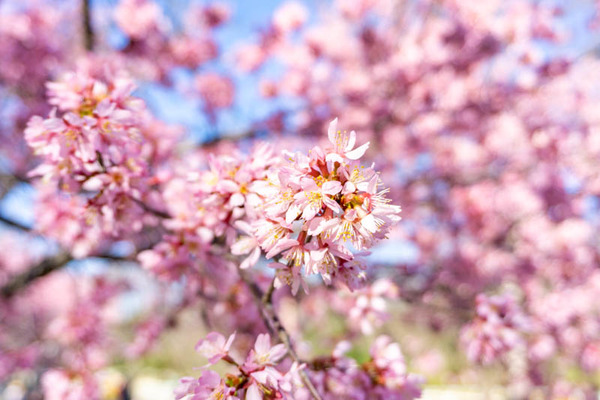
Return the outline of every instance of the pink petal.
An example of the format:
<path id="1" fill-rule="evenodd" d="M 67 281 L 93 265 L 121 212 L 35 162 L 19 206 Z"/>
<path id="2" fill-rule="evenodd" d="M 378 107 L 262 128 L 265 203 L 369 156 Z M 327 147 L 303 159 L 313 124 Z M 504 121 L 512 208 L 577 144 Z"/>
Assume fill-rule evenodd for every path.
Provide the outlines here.
<path id="1" fill-rule="evenodd" d="M 278 362 L 281 359 L 287 354 L 287 351 L 284 344 L 278 344 L 271 348 L 269 352 L 270 354 L 270 361 L 274 363 Z"/>
<path id="2" fill-rule="evenodd" d="M 309 203 L 304 209 L 302 216 L 306 221 L 309 221 L 313 219 L 320 210 L 321 209 L 321 205 L 316 203 Z"/>
<path id="3" fill-rule="evenodd" d="M 374 175 L 371 179 L 368 184 L 368 186 L 366 191 L 371 194 L 375 194 L 377 189 L 378 179 L 378 175 Z"/>
<path id="4" fill-rule="evenodd" d="M 333 163 L 337 162 L 341 164 L 345 163 L 344 162 L 344 158 L 338 154 L 336 153 L 328 153 L 326 157 L 326 161 L 329 162 Z"/>
<path id="5" fill-rule="evenodd" d="M 252 253 L 240 264 L 240 269 L 247 269 L 255 265 L 257 262 L 260 256 L 261 252 L 259 247 L 256 247 Z"/>
<path id="6" fill-rule="evenodd" d="M 337 213 L 341 213 L 344 211 L 343 210 L 339 204 L 337 202 L 330 198 L 325 196 L 324 198 L 323 196 L 323 202 L 326 206 L 332 210 Z"/>
<path id="7" fill-rule="evenodd" d="M 234 332 L 234 333 L 230 335 L 226 343 L 225 342 L 224 350 L 227 351 L 230 349 L 231 345 L 235 338 L 236 334 L 236 332 Z"/>
<path id="8" fill-rule="evenodd" d="M 345 194 L 353 193 L 356 191 L 356 187 L 352 182 L 348 181 L 347 181 L 344 186 L 342 193 L 342 194 L 346 195 Z"/>
<path id="9" fill-rule="evenodd" d="M 281 239 L 266 255 L 267 259 L 271 258 L 283 251 L 299 244 L 297 240 L 289 239 Z"/>
<path id="10" fill-rule="evenodd" d="M 338 181 L 326 181 L 322 186 L 322 193 L 330 195 L 334 195 L 338 193 L 342 190 L 342 186 L 340 182 Z"/>
<path id="11" fill-rule="evenodd" d="M 327 247 L 323 249 L 315 250 L 310 252 L 310 256 L 312 260 L 316 262 L 320 262 L 324 258 L 328 251 Z"/>
<path id="12" fill-rule="evenodd" d="M 237 207 L 242 206 L 245 202 L 245 197 L 240 193 L 234 193 L 231 197 L 229 203 L 229 205 L 233 207 Z"/>
<path id="13" fill-rule="evenodd" d="M 357 218 L 357 213 L 355 209 L 349 209 L 345 211 L 344 219 L 345 219 L 352 222 L 353 221 Z"/>
<path id="14" fill-rule="evenodd" d="M 316 217 L 309 222 L 307 228 L 307 233 L 310 235 L 317 235 L 322 232 L 325 225 L 326 220 L 322 217 Z"/>
<path id="15" fill-rule="evenodd" d="M 301 212 L 300 208 L 298 204 L 294 203 L 288 209 L 286 213 L 286 223 L 290 224 L 291 223 L 295 220 L 297 219 Z"/>
<path id="16" fill-rule="evenodd" d="M 252 384 L 251 386 L 247 388 L 246 393 L 245 399 L 248 400 L 261 400 L 264 398 L 263 397 L 260 390 L 256 384 Z"/>
<path id="17" fill-rule="evenodd" d="M 257 354 L 262 355 L 263 355 L 269 352 L 271 346 L 270 343 L 270 335 L 266 333 L 264 334 L 259 334 L 256 340 L 254 348 Z"/>

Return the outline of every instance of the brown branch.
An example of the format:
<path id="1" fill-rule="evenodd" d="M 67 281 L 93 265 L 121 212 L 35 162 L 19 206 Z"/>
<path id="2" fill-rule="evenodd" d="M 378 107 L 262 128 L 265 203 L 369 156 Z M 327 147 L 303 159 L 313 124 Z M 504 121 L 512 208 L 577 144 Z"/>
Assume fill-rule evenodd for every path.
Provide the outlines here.
<path id="1" fill-rule="evenodd" d="M 90 0 L 82 0 L 83 27 L 84 41 L 84 45 L 86 50 L 90 51 L 94 51 L 94 44 L 95 39 L 92 24 L 91 17 L 91 13 Z"/>
<path id="2" fill-rule="evenodd" d="M 0 222 L 23 231 L 30 232 L 31 228 L 18 222 L 1 215 L 0 216 Z"/>
<path id="3" fill-rule="evenodd" d="M 13 296 L 37 279 L 47 275 L 54 271 L 61 269 L 69 262 L 75 258 L 65 250 L 61 250 L 58 254 L 48 257 L 26 271 L 11 278 L 8 283 L 0 288 L 0 297 L 5 298 L 9 298 Z M 114 255 L 107 253 L 89 255 L 87 258 L 97 258 L 115 262 L 131 262 L 135 261 L 136 255 L 140 252 L 152 248 L 156 243 L 137 248 L 131 255 L 123 257 Z"/>
<path id="4" fill-rule="evenodd" d="M 211 147 L 223 142 L 235 142 L 240 141 L 246 139 L 252 139 L 256 137 L 260 134 L 260 129 L 249 129 L 244 131 L 234 133 L 226 135 L 218 134 L 203 141 L 199 144 L 204 147 Z"/>
<path id="5" fill-rule="evenodd" d="M 63 267 L 74 258 L 67 252 L 62 251 L 57 254 L 43 260 L 38 264 L 27 271 L 14 277 L 5 285 L 0 290 L 0 295 L 5 298 L 10 298 L 20 290 L 28 285 L 37 279 Z"/>
<path id="6" fill-rule="evenodd" d="M 145 211 L 154 215 L 160 218 L 167 219 L 171 219 L 172 217 L 169 213 L 159 210 L 153 208 L 142 201 L 130 195 L 130 199 L 134 201 L 137 204 Z"/>
<path id="7" fill-rule="evenodd" d="M 14 176 L 10 174 L 4 174 L 0 173 L 0 199 L 4 197 L 18 182 L 18 179 Z"/>
<path id="8" fill-rule="evenodd" d="M 264 322 L 271 334 L 278 336 L 280 341 L 284 344 L 290 357 L 296 362 L 301 363 L 300 359 L 297 354 L 291 342 L 291 338 L 281 323 L 274 309 L 272 301 L 272 295 L 274 291 L 274 286 L 275 278 L 271 283 L 267 291 L 263 293 L 262 289 L 255 282 L 250 279 L 240 270 L 240 275 L 242 279 L 248 286 L 254 297 Z M 303 369 L 298 372 L 303 382 L 315 400 L 322 400 L 322 398 L 311 381 L 308 375 Z"/>

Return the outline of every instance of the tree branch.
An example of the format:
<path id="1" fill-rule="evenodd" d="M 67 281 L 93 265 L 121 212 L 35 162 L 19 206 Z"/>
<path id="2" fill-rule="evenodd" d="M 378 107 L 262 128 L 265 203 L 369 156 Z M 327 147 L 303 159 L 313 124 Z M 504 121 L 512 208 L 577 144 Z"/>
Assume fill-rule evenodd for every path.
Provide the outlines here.
<path id="1" fill-rule="evenodd" d="M 1 222 L 14 228 L 20 229 L 21 230 L 27 232 L 31 231 L 31 228 L 18 222 L 1 215 L 0 216 L 0 222 Z"/>
<path id="2" fill-rule="evenodd" d="M 91 13 L 90 0 L 82 0 L 83 27 L 84 41 L 84 45 L 86 50 L 90 51 L 94 51 L 94 41 L 95 41 L 91 18 Z"/>
<path id="3" fill-rule="evenodd" d="M 54 256 L 45 259 L 29 270 L 14 277 L 5 285 L 0 290 L 0 295 L 5 298 L 10 298 L 20 290 L 28 285 L 35 280 L 61 268 L 73 259 L 71 255 L 68 252 L 62 251 Z"/>
<path id="4" fill-rule="evenodd" d="M 280 340 L 285 346 L 290 357 L 296 362 L 301 362 L 291 342 L 291 338 L 281 323 L 273 307 L 272 299 L 272 295 L 274 291 L 274 286 L 275 278 L 271 283 L 267 291 L 263 293 L 262 289 L 254 282 L 251 280 L 240 270 L 240 275 L 242 279 L 248 286 L 254 297 L 264 322 L 272 335 L 277 334 Z M 303 382 L 315 400 L 322 400 L 322 398 L 311 381 L 309 377 L 303 369 L 298 372 Z"/>
<path id="5" fill-rule="evenodd" d="M 159 210 L 153 208 L 142 201 L 132 196 L 129 196 L 131 200 L 132 200 L 137 204 L 145 211 L 154 215 L 160 218 L 167 219 L 171 219 L 172 217 L 169 213 Z"/>

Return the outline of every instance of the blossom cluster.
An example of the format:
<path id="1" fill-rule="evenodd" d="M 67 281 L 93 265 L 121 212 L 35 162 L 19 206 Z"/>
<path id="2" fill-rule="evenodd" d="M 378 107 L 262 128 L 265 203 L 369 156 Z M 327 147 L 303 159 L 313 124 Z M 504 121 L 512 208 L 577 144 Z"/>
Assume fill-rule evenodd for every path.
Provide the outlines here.
<path id="1" fill-rule="evenodd" d="M 1 299 L 0 380 L 6 381 L 26 370 L 28 397 L 97 398 L 96 372 L 114 356 L 139 357 L 178 322 L 181 310 L 197 309 L 211 330 L 238 332 L 238 344 L 268 328 L 251 289 L 266 290 L 275 269 L 277 287 L 290 283 L 293 294 L 322 278 L 329 285 L 312 288 L 310 296 L 288 299 L 286 290 L 273 290 L 272 305 L 301 353 L 305 351 L 303 333 L 330 346 L 330 339 L 310 335 L 312 327 L 333 326 L 347 338 L 408 325 L 406 354 L 418 369 L 437 379 L 480 386 L 483 367 L 450 368 L 460 346 L 432 347 L 422 330 L 458 341 L 460 335 L 469 360 L 477 364 L 496 363 L 499 382 L 508 382 L 507 397 L 594 397 L 600 384 L 600 322 L 598 261 L 600 122 L 598 85 L 588 78 L 599 71 L 600 62 L 578 39 L 584 32 L 592 42 L 599 32 L 585 29 L 588 16 L 599 26 L 592 7 L 520 0 L 483 2 L 418 0 L 400 8 L 392 0 L 332 0 L 320 19 L 299 1 L 285 1 L 244 47 L 231 49 L 243 76 L 224 61 L 214 30 L 230 17 L 228 6 L 190 2 L 188 9 L 171 10 L 159 0 L 120 0 L 111 5 L 90 2 L 91 34 L 72 22 L 86 12 L 79 1 L 3 0 L 0 11 L 0 194 L 2 218 L 11 212 L 9 204 L 30 184 L 36 191 L 34 236 L 15 239 L 25 248 L 0 239 L 10 251 L 0 257 L 0 280 L 11 299 Z M 112 335 L 111 311 L 94 298 L 77 297 L 69 307 L 55 307 L 62 297 L 76 295 L 87 273 L 128 276 L 129 294 L 138 293 L 140 276 L 158 280 L 144 321 L 137 320 L 133 342 L 121 347 L 123 335 Z M 359 364 L 338 353 L 320 363 L 305 358 L 304 370 L 326 396 L 373 398 L 390 375 L 368 363 Z M 128 74 L 159 98 L 183 103 L 189 93 L 200 98 L 188 103 L 215 130 L 209 145 L 196 146 L 150 115 L 136 96 Z M 242 139 L 223 134 L 220 123 L 232 118 L 223 110 L 234 106 L 243 112 L 251 92 L 264 96 L 269 106 L 244 119 Z M 302 154 L 279 155 L 276 151 L 314 145 L 335 115 L 370 144 L 354 148 L 355 135 L 330 130 L 331 143 Z M 389 282 L 376 281 L 380 271 L 363 269 L 362 257 L 385 235 L 390 237 L 385 260 Z M 57 262 L 91 256 L 112 267 L 89 270 L 88 263 L 76 263 L 77 288 L 59 289 L 46 285 L 74 272 Z M 31 246 L 38 234 L 60 242 L 59 258 Z M 255 375 L 234 396 L 269 395 Z M 87 67 L 56 80 L 62 71 L 73 71 L 85 47 Z M 407 221 L 388 233 L 400 210 L 391 204 L 402 204 Z M 244 154 L 256 133 L 269 141 Z M 255 78 L 259 90 L 247 92 L 239 83 Z M 289 360 L 282 359 L 271 366 L 285 375 Z M 182 115 L 165 107 L 160 114 L 172 121 Z M 518 291 L 518 301 L 501 294 L 508 286 Z M 301 386 L 292 395 L 300 400 L 309 396 Z M 26 175 L 37 164 L 34 175 L 45 177 L 45 184 Z M 341 283 L 355 291 L 330 290 Z M 261 257 L 270 259 L 271 269 L 263 268 Z M 346 395 L 338 380 L 354 390 Z M 130 275 L 137 262 L 146 268 Z M 20 226 L 4 217 L 1 225 Z M 207 370 L 204 379 L 217 381 Z M 290 395 L 280 387 L 276 396 Z M 402 371 L 400 361 L 390 369 Z"/>
<path id="2" fill-rule="evenodd" d="M 216 41 L 212 36 L 212 30 L 225 22 L 229 17 L 230 11 L 228 5 L 216 3 L 204 5 L 192 4 L 186 12 L 186 17 L 178 28 L 172 26 L 168 16 L 157 2 L 150 0 L 121 0 L 114 10 L 113 14 L 116 25 L 123 33 L 128 42 L 119 55 L 126 57 L 129 69 L 149 79 L 159 80 L 163 83 L 170 83 L 169 71 L 176 67 L 188 68 L 193 70 L 214 59 L 219 55 L 219 49 Z"/>
<path id="3" fill-rule="evenodd" d="M 265 201 L 268 171 L 282 161 L 275 153 L 273 147 L 265 142 L 255 146 L 247 157 L 241 154 L 221 155 L 208 155 L 208 169 L 197 172 L 188 172 L 169 181 L 165 186 L 163 194 L 166 208 L 172 217 L 164 222 L 165 227 L 172 233 L 164 236 L 162 241 L 152 249 L 139 253 L 139 259 L 144 267 L 167 279 L 174 280 L 185 274 L 190 265 L 197 266 L 199 262 L 211 260 L 211 265 L 224 265 L 223 249 L 213 245 L 219 240 L 235 255 L 250 254 L 241 264 L 241 268 L 246 268 L 256 263 L 260 255 L 260 250 L 252 241 L 235 243 L 238 238 L 238 231 L 250 231 L 249 224 L 260 216 L 260 207 Z"/>
<path id="4" fill-rule="evenodd" d="M 342 398 L 350 398 L 360 400 L 372 399 L 377 400 L 389 399 L 400 400 L 410 400 L 420 397 L 421 393 L 422 377 L 407 372 L 406 364 L 399 345 L 391 340 L 389 336 L 378 336 L 371 346 L 369 352 L 370 358 L 361 364 L 346 355 L 352 346 L 346 341 L 340 342 L 334 349 L 331 356 L 317 358 L 313 360 L 310 366 L 311 370 L 310 376 L 314 383 L 317 390 L 322 396 L 324 400 L 330 400 Z M 298 399 L 310 399 L 309 395 L 300 390 Z"/>
<path id="5" fill-rule="evenodd" d="M 288 352 L 282 343 L 271 347 L 269 334 L 258 334 L 254 347 L 249 353 L 243 363 L 237 361 L 230 350 L 235 337 L 235 333 L 227 339 L 219 333 L 211 332 L 196 345 L 196 350 L 208 359 L 208 366 L 213 365 L 222 360 L 236 368 L 234 373 L 229 373 L 223 379 L 214 371 L 204 370 L 199 378 L 185 377 L 180 380 L 180 384 L 175 391 L 176 399 L 197 400 L 213 398 L 258 400 L 268 398 L 307 400 L 312 397 L 299 375 L 307 372 L 307 377 L 313 381 L 316 389 L 324 400 L 343 398 L 350 398 L 360 400 L 372 399 L 381 400 L 385 399 L 410 400 L 420 397 L 422 378 L 407 372 L 405 362 L 399 345 L 386 336 L 379 336 L 370 347 L 370 359 L 361 364 L 344 355 L 350 348 L 350 342 L 342 342 L 336 346 L 331 356 L 316 358 L 310 364 L 286 363 L 284 358 Z"/>
<path id="6" fill-rule="evenodd" d="M 48 83 L 49 103 L 58 107 L 46 119 L 36 116 L 31 119 L 25 132 L 25 137 L 35 154 L 43 158 L 44 162 L 30 174 L 40 175 L 49 181 L 60 181 L 62 190 L 76 192 L 82 188 L 95 188 L 103 184 L 110 190 L 130 188 L 129 181 L 140 174 L 145 170 L 142 160 L 136 155 L 140 150 L 141 135 L 139 126 L 144 106 L 143 101 L 130 96 L 134 88 L 132 81 L 123 77 L 118 77 L 110 82 L 105 82 L 80 74 L 72 73 L 66 75 L 62 81 Z"/>
<path id="7" fill-rule="evenodd" d="M 142 100 L 133 96 L 134 84 L 127 76 L 104 71 L 96 71 L 89 65 L 82 64 L 78 71 L 64 75 L 61 80 L 47 83 L 49 103 L 55 107 L 47 118 L 32 116 L 25 131 L 25 140 L 42 162 L 29 175 L 34 177 L 42 176 L 40 190 L 44 193 L 39 202 L 40 229 L 65 245 L 76 247 L 75 256 L 81 257 L 91 253 L 103 236 L 139 231 L 152 215 L 147 209 L 148 204 L 160 203 L 152 190 L 153 178 L 151 164 L 157 166 L 170 155 L 174 144 L 175 131 L 154 120 Z"/>
<path id="8" fill-rule="evenodd" d="M 388 302 L 398 297 L 398 289 L 391 280 L 381 278 L 375 281 L 371 284 L 346 296 L 333 295 L 331 301 L 332 307 L 337 310 L 346 318 L 350 328 L 360 332 L 365 335 L 369 335 L 374 333 L 376 329 L 381 327 L 390 317 L 390 313 L 388 307 Z"/>
<path id="9" fill-rule="evenodd" d="M 513 298 L 508 295 L 487 296 L 482 294 L 477 297 L 476 317 L 470 324 L 463 328 L 462 339 L 467 347 L 467 356 L 473 361 L 488 364 L 504 355 L 524 342 L 521 332 L 527 330 L 527 320 Z"/>
<path id="10" fill-rule="evenodd" d="M 344 284 L 353 289 L 360 287 L 364 274 L 365 265 L 361 258 L 379 240 L 385 238 L 391 226 L 399 220 L 400 207 L 389 204 L 390 200 L 386 197 L 387 189 L 381 187 L 379 176 L 373 167 L 364 167 L 358 161 L 368 148 L 368 143 L 355 148 L 356 136 L 354 131 L 348 133 L 337 130 L 337 118 L 329 124 L 328 134 L 330 145 L 324 149 L 318 146 L 311 149 L 308 155 L 297 153 L 288 155 L 287 163 L 269 174 L 267 190 L 272 191 L 263 207 L 263 217 L 252 224 L 253 235 L 268 259 L 275 258 L 279 260 L 270 264 L 276 271 L 278 285 L 289 284 L 295 294 L 301 285 L 307 290 L 302 275 L 319 274 L 327 285 L 335 282 Z"/>
<path id="11" fill-rule="evenodd" d="M 259 334 L 254 346 L 247 355 L 244 362 L 238 362 L 230 353 L 230 349 L 235 337 L 235 332 L 227 340 L 220 333 L 212 332 L 197 344 L 196 350 L 208 359 L 208 366 L 213 365 L 222 360 L 234 366 L 237 371 L 233 374 L 227 374 L 225 380 L 212 370 L 204 370 L 198 379 L 187 377 L 181 379 L 179 387 L 175 390 L 176 400 L 184 398 L 188 400 L 203 400 L 209 398 L 216 398 L 232 400 L 246 399 L 251 400 L 260 400 L 266 398 L 279 398 L 292 399 L 291 394 L 294 388 L 299 385 L 300 380 L 298 373 L 304 366 L 293 363 L 286 373 L 282 373 L 275 368 L 288 352 L 283 344 L 271 346 L 269 334 Z"/>
<path id="12" fill-rule="evenodd" d="M 179 267 L 188 260 L 205 260 L 215 254 L 214 241 L 221 238 L 234 255 L 244 257 L 239 266 L 243 270 L 256 264 L 263 253 L 267 259 L 277 259 L 268 265 L 276 270 L 278 287 L 285 283 L 291 285 L 294 295 L 300 286 L 307 288 L 303 275 L 319 274 L 328 285 L 336 281 L 353 289 L 359 288 L 364 279 L 366 266 L 362 258 L 375 243 L 384 238 L 392 225 L 399 220 L 400 206 L 391 205 L 374 167 L 364 167 L 358 162 L 368 148 L 368 143 L 354 149 L 357 134 L 337 131 L 337 118 L 330 125 L 328 134 L 330 145 L 324 149 L 316 145 L 307 155 L 299 153 L 289 154 L 287 159 L 278 156 L 270 144 L 258 144 L 247 157 L 225 155 L 209 156 L 209 169 L 198 173 L 189 173 L 185 179 L 175 179 L 166 187 L 164 196 L 172 219 L 165 222 L 165 226 L 176 233 L 168 236 L 153 249 L 141 253 L 139 258 L 146 267 L 174 279 L 182 273 Z M 184 191 L 193 191 L 194 199 L 188 199 L 182 196 Z"/>

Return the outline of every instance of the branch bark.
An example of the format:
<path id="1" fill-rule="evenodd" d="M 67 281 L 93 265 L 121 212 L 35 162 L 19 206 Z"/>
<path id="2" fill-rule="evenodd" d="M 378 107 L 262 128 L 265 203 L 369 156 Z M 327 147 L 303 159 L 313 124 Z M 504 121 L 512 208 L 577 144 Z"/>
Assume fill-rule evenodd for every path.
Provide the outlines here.
<path id="1" fill-rule="evenodd" d="M 262 289 L 254 282 L 250 279 L 240 270 L 240 275 L 242 279 L 248 286 L 254 297 L 264 322 L 268 329 L 272 335 L 277 335 L 279 339 L 285 346 L 291 358 L 296 362 L 301 363 L 301 361 L 292 345 L 290 336 L 281 323 L 274 309 L 272 301 L 272 295 L 274 291 L 274 286 L 275 278 L 271 283 L 267 291 L 263 293 Z M 322 398 L 311 381 L 308 375 L 303 369 L 298 372 L 303 382 L 315 400 L 322 400 Z"/>
<path id="2" fill-rule="evenodd" d="M 0 287 L 0 298 L 10 298 L 36 280 L 66 266 L 66 264 L 75 259 L 70 253 L 65 250 L 61 250 L 60 252 L 53 256 L 46 258 L 28 270 L 11 278 L 4 286 Z M 156 244 L 152 243 L 136 249 L 131 255 L 123 257 L 119 256 L 115 256 L 107 253 L 91 255 L 87 258 L 97 258 L 117 262 L 134 262 L 138 253 L 151 248 Z"/>
<path id="3" fill-rule="evenodd" d="M 5 285 L 0 290 L 0 295 L 5 298 L 9 298 L 16 294 L 20 290 L 28 285 L 37 279 L 63 267 L 74 258 L 67 252 L 62 251 L 54 256 L 45 259 L 29 270 L 14 277 Z"/>
<path id="4" fill-rule="evenodd" d="M 86 50 L 90 51 L 94 51 L 95 39 L 94 32 L 91 19 L 91 11 L 90 0 L 82 0 L 83 27 L 84 41 L 84 46 Z"/>
<path id="5" fill-rule="evenodd" d="M 31 228 L 18 222 L 1 215 L 0 216 L 0 222 L 10 226 L 11 227 L 16 228 L 23 231 L 28 232 L 32 229 Z"/>

